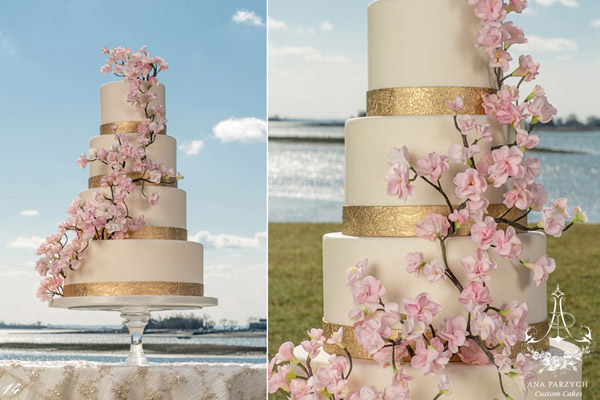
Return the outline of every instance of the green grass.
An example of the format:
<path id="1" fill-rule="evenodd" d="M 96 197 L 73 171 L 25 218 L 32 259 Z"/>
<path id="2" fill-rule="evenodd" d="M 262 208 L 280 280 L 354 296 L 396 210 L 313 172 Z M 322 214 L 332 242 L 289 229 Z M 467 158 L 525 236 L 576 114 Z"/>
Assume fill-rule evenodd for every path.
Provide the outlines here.
<path id="1" fill-rule="evenodd" d="M 286 341 L 292 341 L 297 344 L 306 338 L 306 330 L 312 327 L 320 327 L 322 315 L 322 237 L 325 233 L 340 231 L 341 224 L 322 224 L 292 223 L 286 224 L 270 223 L 269 231 L 269 358 L 275 354 L 280 344 Z M 577 318 L 576 326 L 587 325 L 591 327 L 596 344 L 600 348 L 600 322 L 597 317 L 600 306 L 600 244 L 600 225 L 584 225 L 575 227 L 567 232 L 559 239 L 548 237 L 548 254 L 557 261 L 557 269 L 551 276 L 548 283 L 549 292 L 553 291 L 557 283 L 566 294 L 566 299 L 563 304 L 564 310 L 574 314 Z M 583 399 L 600 399 L 600 351 L 597 350 L 591 357 L 585 359 L 585 366 L 583 375 L 589 386 L 583 393 Z"/>

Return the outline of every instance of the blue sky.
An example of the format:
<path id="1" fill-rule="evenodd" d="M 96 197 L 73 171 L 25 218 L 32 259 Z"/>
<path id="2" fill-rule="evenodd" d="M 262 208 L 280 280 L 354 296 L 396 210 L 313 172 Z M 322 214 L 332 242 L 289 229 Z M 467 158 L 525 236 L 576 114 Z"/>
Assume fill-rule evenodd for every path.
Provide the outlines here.
<path id="1" fill-rule="evenodd" d="M 101 75 L 100 70 L 106 56 L 101 55 L 102 47 L 124 46 L 136 49 L 145 43 L 149 51 L 164 58 L 171 68 L 158 77 L 166 85 L 168 130 L 187 151 L 178 150 L 178 168 L 186 178 L 179 184 L 188 194 L 188 233 L 205 243 L 205 282 L 207 295 L 219 297 L 221 304 L 218 308 L 204 310 L 217 320 L 228 318 L 244 324 L 249 316 L 266 316 L 266 151 L 264 126 L 250 138 L 242 123 L 228 140 L 216 136 L 212 129 L 220 122 L 232 118 L 256 118 L 242 120 L 254 126 L 266 117 L 266 5 L 264 0 L 243 0 L 222 2 L 106 1 L 4 2 L 0 21 L 0 134 L 3 140 L 0 167 L 6 178 L 0 197 L 0 319 L 9 322 L 79 323 L 119 323 L 118 313 L 97 313 L 50 309 L 34 297 L 39 278 L 33 271 L 35 238 L 55 232 L 57 223 L 65 218 L 68 205 L 87 185 L 87 172 L 75 165 L 77 156 L 88 149 L 89 138 L 98 135 L 99 117 L 99 86 L 118 78 Z M 35 210 L 37 215 L 22 215 L 23 210 Z"/>
<path id="2" fill-rule="evenodd" d="M 367 78 L 366 8 L 370 0 L 271 0 L 269 4 L 269 116 L 317 118 L 346 118 L 364 109 Z M 592 114 L 600 115 L 596 93 L 600 90 L 600 2 L 591 0 L 529 0 L 529 7 L 522 15 L 510 14 L 510 18 L 523 27 L 531 42 L 520 51 L 531 53 L 541 64 L 539 83 L 545 87 L 550 101 L 557 107 L 559 117 L 574 113 L 583 119 Z"/>

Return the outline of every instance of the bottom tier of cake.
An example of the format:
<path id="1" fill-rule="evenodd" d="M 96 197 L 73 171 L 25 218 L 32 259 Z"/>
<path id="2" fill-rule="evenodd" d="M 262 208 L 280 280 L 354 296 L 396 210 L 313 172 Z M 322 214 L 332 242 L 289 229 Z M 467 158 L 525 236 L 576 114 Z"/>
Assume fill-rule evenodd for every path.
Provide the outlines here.
<path id="1" fill-rule="evenodd" d="M 581 398 L 582 374 L 582 363 L 576 364 L 576 370 L 561 369 L 554 371 L 542 370 L 546 364 L 541 361 L 534 361 L 534 369 L 538 375 L 538 381 L 530 384 L 527 396 L 521 393 L 516 382 L 512 379 L 504 376 L 503 381 L 505 390 L 514 400 L 533 399 L 558 399 Z M 501 390 L 496 367 L 491 364 L 484 366 L 467 365 L 461 362 L 450 362 L 445 368 L 443 373 L 449 376 L 452 392 L 449 396 L 443 395 L 442 399 L 473 400 L 485 400 L 506 399 Z M 375 386 L 379 391 L 390 385 L 392 374 L 391 366 L 383 368 L 379 366 L 372 360 L 353 360 L 353 367 L 348 383 L 350 391 L 356 391 L 365 386 Z M 425 377 L 422 372 L 411 367 L 409 363 L 402 363 L 403 372 L 413 377 L 409 383 L 411 399 L 422 400 L 433 399 L 438 392 L 438 375 Z M 559 342 L 551 339 L 549 352 L 554 357 L 561 357 L 578 353 L 578 347 L 565 341 Z M 311 362 L 312 369 L 315 373 L 319 368 L 328 365 L 329 354 L 323 351 Z M 299 345 L 295 350 L 295 355 L 301 363 L 306 363 L 307 353 Z"/>
<path id="2" fill-rule="evenodd" d="M 91 241 L 84 260 L 80 268 L 69 272 L 65 281 L 64 297 L 83 296 L 107 296 L 154 295 L 203 296 L 203 247 L 200 243 L 177 240 L 149 240 L 127 239 L 125 240 L 113 240 Z"/>

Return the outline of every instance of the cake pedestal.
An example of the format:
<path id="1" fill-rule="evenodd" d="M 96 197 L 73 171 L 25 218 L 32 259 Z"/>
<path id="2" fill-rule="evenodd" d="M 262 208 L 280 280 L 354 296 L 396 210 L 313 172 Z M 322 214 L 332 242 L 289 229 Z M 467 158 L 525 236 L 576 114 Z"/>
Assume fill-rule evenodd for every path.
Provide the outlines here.
<path id="1" fill-rule="evenodd" d="M 125 324 L 129 331 L 131 344 L 129 353 L 125 365 L 146 365 L 148 362 L 143 352 L 142 339 L 144 329 L 151 315 L 151 311 L 180 310 L 198 309 L 218 305 L 218 299 L 210 297 L 182 296 L 140 295 L 138 296 L 92 296 L 70 297 L 58 297 L 51 300 L 49 306 L 56 308 L 66 308 L 76 310 L 120 311 Z"/>

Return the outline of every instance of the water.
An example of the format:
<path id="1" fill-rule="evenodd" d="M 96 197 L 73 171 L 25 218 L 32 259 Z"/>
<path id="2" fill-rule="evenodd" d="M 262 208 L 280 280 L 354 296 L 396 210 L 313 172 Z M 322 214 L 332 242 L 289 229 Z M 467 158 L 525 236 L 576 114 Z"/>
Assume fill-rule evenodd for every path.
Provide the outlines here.
<path id="1" fill-rule="evenodd" d="M 316 143 L 277 141 L 270 140 L 269 148 L 269 222 L 341 222 L 341 212 L 344 199 L 344 145 L 337 143 Z M 570 206 L 579 205 L 587 212 L 590 222 L 600 222 L 600 132 L 536 132 L 540 137 L 540 148 L 568 151 L 579 151 L 587 154 L 570 154 L 541 152 L 529 153 L 542 161 L 541 175 L 536 181 L 545 186 L 550 198 L 568 197 Z M 313 126 L 300 122 L 269 122 L 269 137 L 334 138 L 342 138 L 344 134 L 343 126 L 320 125 Z M 535 221 L 540 217 L 533 214 L 530 220 Z"/>
<path id="2" fill-rule="evenodd" d="M 9 329 L 0 331 L 0 345 L 6 343 L 25 343 L 48 344 L 65 343 L 65 349 L 70 344 L 122 344 L 126 350 L 129 343 L 129 336 L 125 333 L 82 333 L 65 330 L 30 330 Z M 34 361 L 82 360 L 104 362 L 123 362 L 127 355 L 125 350 L 120 354 L 89 351 L 61 351 L 51 352 L 32 349 L 0 349 L 0 359 L 12 359 Z M 207 344 L 231 346 L 244 346 L 260 348 L 265 348 L 267 343 L 266 336 L 254 336 L 250 337 L 240 336 L 198 335 L 192 336 L 188 339 L 179 339 L 177 334 L 145 334 L 143 338 L 144 344 Z M 266 358 L 257 354 L 245 355 L 229 355 L 225 356 L 205 354 L 186 355 L 182 354 L 146 355 L 150 362 L 162 363 L 171 362 L 231 362 L 264 363 Z"/>

